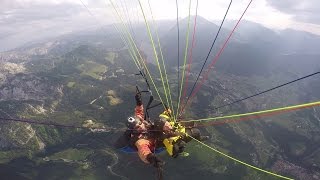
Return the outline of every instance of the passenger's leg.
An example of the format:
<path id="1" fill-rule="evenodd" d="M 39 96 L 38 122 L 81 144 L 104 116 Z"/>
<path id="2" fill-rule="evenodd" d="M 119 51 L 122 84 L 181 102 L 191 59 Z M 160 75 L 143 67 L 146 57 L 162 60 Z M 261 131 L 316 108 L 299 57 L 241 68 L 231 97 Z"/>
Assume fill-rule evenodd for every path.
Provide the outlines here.
<path id="1" fill-rule="evenodd" d="M 190 129 L 186 129 L 186 133 L 190 136 L 200 141 L 203 141 L 209 139 L 209 136 L 201 136 L 200 130 L 196 128 L 192 128 Z M 190 138 L 188 139 L 187 137 L 187 142 L 188 142 L 192 139 Z"/>
<path id="2" fill-rule="evenodd" d="M 140 140 L 136 141 L 135 146 L 136 146 L 138 150 L 138 154 L 141 160 L 146 163 L 148 164 L 151 163 L 147 160 L 147 156 L 150 154 L 152 154 L 150 147 L 151 147 L 151 142 L 149 140 L 143 139 L 138 139 Z"/>

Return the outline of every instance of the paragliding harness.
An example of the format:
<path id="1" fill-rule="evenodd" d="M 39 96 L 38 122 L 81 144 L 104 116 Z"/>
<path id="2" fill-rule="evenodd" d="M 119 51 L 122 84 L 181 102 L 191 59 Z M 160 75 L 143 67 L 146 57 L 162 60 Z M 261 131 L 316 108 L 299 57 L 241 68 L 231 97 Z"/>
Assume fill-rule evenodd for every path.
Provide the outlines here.
<path id="1" fill-rule="evenodd" d="M 134 74 L 137 75 L 141 75 L 145 81 L 145 82 L 147 86 L 148 90 L 144 90 L 140 91 L 138 85 L 136 85 L 136 93 L 148 93 L 149 95 L 149 99 L 146 108 L 145 107 L 144 120 L 145 120 L 151 124 L 152 124 L 153 127 L 153 124 L 150 119 L 149 110 L 156 107 L 163 104 L 161 103 L 163 102 L 156 103 L 158 104 L 151 105 L 154 100 L 154 98 L 151 90 L 150 85 L 146 76 L 144 72 L 140 70 L 138 74 Z M 163 169 L 162 165 L 161 165 L 157 167 L 157 178 L 160 180 L 164 179 L 163 178 Z M 155 154 L 160 151 L 161 153 L 164 149 L 164 147 L 158 148 L 156 146 L 157 142 L 157 138 L 155 141 L 155 145 L 153 153 Z M 167 110 L 167 106 L 165 104 L 165 106 Z"/>
<path id="2" fill-rule="evenodd" d="M 149 99 L 146 107 L 145 110 L 144 120 L 145 120 L 152 124 L 152 122 L 150 120 L 150 116 L 148 110 L 149 110 L 156 107 L 163 104 L 161 103 L 163 102 L 158 102 L 157 104 L 151 105 L 154 100 L 155 100 L 152 93 L 150 85 L 147 78 L 146 77 L 145 73 L 144 72 L 140 70 L 138 74 L 134 74 L 137 75 L 141 76 L 139 75 L 141 75 L 145 81 L 146 84 L 148 89 L 146 90 L 144 90 L 140 91 L 138 85 L 136 85 L 136 93 L 148 93 L 149 95 Z M 167 109 L 166 105 L 165 106 Z"/>
<path id="3" fill-rule="evenodd" d="M 150 117 L 149 110 L 163 104 L 159 101 L 155 99 L 154 98 L 148 80 L 144 72 L 140 70 L 139 73 L 138 73 L 134 75 L 142 76 L 146 84 L 147 88 L 147 90 L 140 90 L 139 86 L 137 84 L 136 87 L 136 94 L 146 93 L 149 95 L 149 99 L 146 106 L 145 107 L 144 120 L 148 122 L 152 125 L 151 129 L 155 131 L 148 131 L 149 135 L 154 138 L 155 142 L 155 146 L 152 153 L 156 154 L 165 151 L 166 149 L 170 156 L 175 157 L 177 157 L 181 150 L 182 151 L 184 150 L 178 148 L 182 146 L 176 146 L 179 145 L 181 141 L 181 136 L 178 136 L 167 138 L 163 140 L 162 134 L 162 130 L 158 129 L 156 129 L 155 124 L 155 123 L 151 121 Z M 170 121 L 171 126 L 172 126 L 174 131 L 182 132 L 183 133 L 185 132 L 185 128 L 179 123 L 172 121 Z M 137 149 L 131 145 L 132 146 L 128 145 L 124 147 L 119 148 L 121 149 L 120 150 L 126 153 L 136 153 Z M 162 165 L 158 166 L 157 167 L 157 175 L 158 179 L 162 179 L 163 172 Z M 168 118 L 168 120 L 172 118 L 170 113 L 169 113 L 164 116 Z M 164 103 L 164 106 L 166 110 L 165 112 L 169 112 L 167 107 Z M 158 103 L 153 104 L 154 101 L 158 101 Z M 163 115 L 162 113 L 160 116 Z"/>
<path id="4" fill-rule="evenodd" d="M 147 88 L 147 90 L 140 90 L 139 86 L 137 84 L 136 87 L 136 94 L 146 93 L 149 94 L 149 99 L 146 107 L 145 108 L 144 117 L 143 117 L 145 121 L 149 122 L 152 126 L 151 130 L 152 129 L 154 124 L 150 119 L 149 110 L 158 106 L 162 104 L 161 102 L 153 105 L 152 104 L 155 99 L 154 98 L 148 81 L 146 77 L 144 72 L 140 70 L 139 73 L 138 73 L 134 75 L 142 76 L 146 84 Z M 136 147 L 132 144 L 130 143 L 126 145 L 125 145 L 122 143 L 119 144 L 121 145 L 116 147 L 118 147 L 120 151 L 127 153 L 136 153 L 137 151 Z M 160 153 L 166 149 L 160 145 L 158 148 L 154 149 L 154 152 L 152 152 L 156 154 Z M 126 142 L 129 141 L 130 133 L 132 132 L 128 131 L 128 132 L 125 136 L 124 134 L 124 139 L 128 139 L 126 140 L 122 140 Z M 156 131 L 147 131 L 146 134 L 147 137 L 149 135 L 153 136 L 155 136 L 154 135 L 150 135 L 156 133 L 154 132 Z M 123 145 L 125 146 L 120 146 Z"/>
<path id="5" fill-rule="evenodd" d="M 147 104 L 144 109 L 144 115 L 143 119 L 152 125 L 152 128 L 154 123 L 150 120 L 150 117 L 149 110 L 156 107 L 163 104 L 158 100 L 154 99 L 154 97 L 152 93 L 150 85 L 147 78 L 146 77 L 145 73 L 141 70 L 140 69 L 139 73 L 133 75 L 136 75 L 141 76 L 144 80 L 146 84 L 147 88 L 147 90 L 140 90 L 139 86 L 136 83 L 136 94 L 140 94 L 141 95 L 142 93 L 146 93 L 149 95 L 149 99 Z M 132 153 L 130 152 L 134 152 L 138 151 L 136 149 L 130 150 L 129 151 L 130 147 L 124 147 L 126 148 L 121 148 L 122 151 Z M 155 104 L 151 104 L 155 101 L 157 101 L 159 102 Z M 165 107 L 167 108 L 166 104 Z M 152 132 L 154 132 L 153 130 Z"/>
<path id="6" fill-rule="evenodd" d="M 148 89 L 147 91 L 140 91 L 138 86 L 136 84 L 136 93 L 148 93 L 150 94 L 148 103 L 147 104 L 145 111 L 145 115 L 144 119 L 150 123 L 151 124 L 153 124 L 150 119 L 150 116 L 148 110 L 149 110 L 156 107 L 163 104 L 161 103 L 163 102 L 156 103 L 158 104 L 151 105 L 154 100 L 150 86 L 146 77 L 143 71 L 139 71 L 139 73 L 135 75 L 141 75 L 144 79 L 147 85 Z M 172 149 L 174 148 L 172 144 L 180 140 L 182 138 L 180 137 L 172 137 L 174 138 L 166 139 L 163 142 L 170 156 L 175 157 L 177 157 L 177 154 L 175 154 L 171 153 L 175 150 Z M 171 121 L 170 123 L 173 128 L 174 126 L 174 130 L 177 131 L 185 133 L 185 128 L 178 123 Z M 166 118 L 171 118 L 171 114 L 168 114 L 164 116 L 168 117 Z M 164 104 L 165 109 L 168 110 L 168 107 Z M 162 115 L 161 113 L 160 117 Z"/>
<path id="7" fill-rule="evenodd" d="M 184 141 L 182 141 L 183 138 L 179 135 L 180 136 L 176 136 L 169 138 L 164 139 L 162 142 L 165 148 L 170 156 L 176 158 L 184 149 Z M 150 120 L 150 116 L 148 110 L 149 110 L 163 104 L 161 102 L 154 105 L 151 105 L 154 100 L 154 98 L 152 94 L 148 80 L 145 75 L 143 71 L 139 71 L 139 73 L 135 75 L 141 75 L 144 79 L 147 85 L 148 89 L 147 91 L 140 91 L 138 86 L 136 84 L 136 93 L 141 93 L 141 92 L 150 94 L 148 103 L 147 104 L 145 111 L 145 115 L 144 119 L 150 123 L 153 124 Z M 172 126 L 174 131 L 180 132 L 181 134 L 185 134 L 186 130 L 184 126 L 183 126 L 179 123 L 173 121 L 169 121 L 170 125 Z M 168 119 L 172 118 L 170 113 L 169 113 L 165 115 L 164 116 Z M 168 107 L 164 104 L 166 111 L 168 111 Z M 162 114 L 159 116 L 164 115 Z"/>
<path id="8" fill-rule="evenodd" d="M 162 104 L 159 100 L 159 103 L 152 105 L 153 101 L 155 100 L 152 93 L 150 85 L 147 78 L 145 74 L 141 69 L 139 72 L 139 73 L 133 75 L 136 75 L 141 76 L 144 80 L 147 87 L 147 90 L 140 90 L 141 88 L 140 89 L 137 83 L 136 86 L 136 94 L 140 94 L 141 95 L 142 93 L 146 93 L 149 95 L 149 99 L 147 104 L 144 109 L 145 109 L 144 115 L 143 119 L 148 122 L 152 125 L 153 125 L 153 122 L 151 122 L 149 112 L 149 110 L 156 107 L 160 105 L 162 105 Z M 128 153 L 133 153 L 137 152 L 137 149 L 129 146 L 126 146 L 119 149 L 122 151 Z M 158 152 L 159 152 L 159 150 L 155 151 Z M 157 99 L 156 101 L 158 101 Z"/>

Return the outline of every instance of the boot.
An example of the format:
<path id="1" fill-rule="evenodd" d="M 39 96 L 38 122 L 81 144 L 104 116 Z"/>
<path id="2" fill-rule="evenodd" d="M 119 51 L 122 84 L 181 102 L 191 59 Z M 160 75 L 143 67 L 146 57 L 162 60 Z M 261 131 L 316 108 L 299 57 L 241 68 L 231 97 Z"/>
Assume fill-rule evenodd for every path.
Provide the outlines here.
<path id="1" fill-rule="evenodd" d="M 141 93 L 136 93 L 135 97 L 136 103 L 137 106 L 141 106 L 142 104 L 142 100 Z"/>
<path id="2" fill-rule="evenodd" d="M 183 140 L 179 139 L 181 140 L 179 140 L 173 144 L 173 153 L 172 157 L 175 158 L 179 157 L 178 156 L 179 154 L 180 156 L 182 152 L 183 154 L 186 144 Z"/>
<path id="3" fill-rule="evenodd" d="M 164 164 L 164 162 L 159 158 L 152 153 L 151 153 L 147 155 L 147 159 L 150 164 L 157 168 L 159 168 L 163 166 Z"/>
<path id="4" fill-rule="evenodd" d="M 205 141 L 211 138 L 208 136 L 200 136 L 200 140 L 199 138 L 200 141 Z"/>

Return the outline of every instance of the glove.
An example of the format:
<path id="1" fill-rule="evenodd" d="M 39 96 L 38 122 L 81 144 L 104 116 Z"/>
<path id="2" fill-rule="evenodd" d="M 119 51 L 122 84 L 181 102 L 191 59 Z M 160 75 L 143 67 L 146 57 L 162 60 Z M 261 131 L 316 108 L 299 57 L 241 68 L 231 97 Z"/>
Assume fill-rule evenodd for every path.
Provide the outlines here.
<path id="1" fill-rule="evenodd" d="M 186 137 L 186 134 L 182 132 L 177 131 L 173 133 L 177 136 L 180 136 L 182 139 Z"/>
<path id="2" fill-rule="evenodd" d="M 136 93 L 135 97 L 136 103 L 137 106 L 141 106 L 142 104 L 142 102 L 141 93 Z"/>
<path id="3" fill-rule="evenodd" d="M 171 109 L 166 109 L 168 110 L 165 110 L 162 114 L 169 116 L 171 116 L 172 112 Z"/>
<path id="4" fill-rule="evenodd" d="M 153 165 L 153 166 L 157 168 L 161 168 L 164 164 L 164 162 L 152 153 L 151 153 L 147 155 L 147 159 L 149 163 Z"/>

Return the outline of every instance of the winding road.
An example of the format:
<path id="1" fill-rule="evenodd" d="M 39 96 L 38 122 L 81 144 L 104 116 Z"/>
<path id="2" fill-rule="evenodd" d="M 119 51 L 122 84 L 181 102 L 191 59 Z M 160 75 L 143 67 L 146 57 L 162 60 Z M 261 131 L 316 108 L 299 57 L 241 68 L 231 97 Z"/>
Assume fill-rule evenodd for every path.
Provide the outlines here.
<path id="1" fill-rule="evenodd" d="M 111 164 L 107 166 L 107 170 L 113 175 L 121 178 L 122 179 L 128 180 L 130 179 L 126 177 L 119 174 L 115 173 L 112 169 L 117 163 L 118 165 L 119 159 L 116 153 L 112 152 L 112 151 L 108 149 L 103 151 L 105 152 L 105 153 L 112 156 L 114 162 Z"/>

